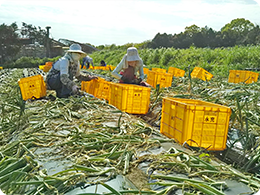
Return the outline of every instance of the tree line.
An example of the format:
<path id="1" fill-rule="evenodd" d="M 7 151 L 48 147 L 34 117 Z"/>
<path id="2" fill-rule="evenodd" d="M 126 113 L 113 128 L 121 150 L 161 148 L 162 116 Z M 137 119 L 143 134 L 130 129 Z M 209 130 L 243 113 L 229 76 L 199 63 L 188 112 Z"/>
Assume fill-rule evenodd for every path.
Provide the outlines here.
<path id="1" fill-rule="evenodd" d="M 147 43 L 146 47 L 155 49 L 156 48 L 164 47 L 168 48 L 172 47 L 178 49 L 176 48 L 183 49 L 191 47 L 189 46 L 194 46 L 199 48 L 203 48 L 207 47 L 211 48 L 224 47 L 232 47 L 236 45 L 260 45 L 260 30 L 259 25 L 255 25 L 251 22 L 243 18 L 239 18 L 233 20 L 229 23 L 222 27 L 220 31 L 216 31 L 206 26 L 206 27 L 201 28 L 196 25 L 192 25 L 185 28 L 185 31 L 178 34 L 173 34 L 175 35 L 163 33 L 163 34 L 158 33 L 151 41 Z"/>
<path id="2" fill-rule="evenodd" d="M 199 48 L 212 48 L 212 49 L 220 47 L 232 47 L 238 45 L 260 45 L 260 29 L 259 25 L 255 25 L 251 22 L 243 18 L 237 18 L 224 26 L 220 31 L 216 31 L 211 28 L 207 27 L 200 28 L 195 24 L 185 28 L 185 31 L 174 35 L 165 33 L 161 34 L 159 33 L 151 40 L 145 41 L 134 45 L 140 49 L 149 48 L 153 49 L 160 48 L 169 48 L 184 49 L 189 48 L 192 46 Z M 36 43 L 46 46 L 47 34 L 46 30 L 23 22 L 20 30 L 15 22 L 10 25 L 4 24 L 0 25 L 0 64 L 8 63 L 16 60 L 16 56 L 22 45 L 30 43 Z M 121 46 L 117 46 L 114 44 L 107 46 L 101 45 L 96 47 L 99 49 L 110 49 L 112 50 L 126 48 L 133 45 L 133 43 L 128 43 Z"/>

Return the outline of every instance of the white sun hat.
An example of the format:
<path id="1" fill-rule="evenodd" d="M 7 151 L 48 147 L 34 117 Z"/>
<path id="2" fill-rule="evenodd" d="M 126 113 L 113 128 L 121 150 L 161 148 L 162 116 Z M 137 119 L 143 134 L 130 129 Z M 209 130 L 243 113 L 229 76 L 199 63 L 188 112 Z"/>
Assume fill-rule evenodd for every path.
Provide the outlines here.
<path id="1" fill-rule="evenodd" d="M 84 51 L 83 53 L 81 46 L 78 44 L 72 44 L 67 52 L 69 52 L 74 53 L 72 52 L 77 53 L 78 53 L 82 54 L 82 57 L 85 57 L 87 55 Z"/>
<path id="2" fill-rule="evenodd" d="M 129 61 L 140 61 L 141 59 L 138 54 L 138 52 L 136 48 L 134 47 L 129 47 L 127 50 L 127 55 L 126 60 Z"/>

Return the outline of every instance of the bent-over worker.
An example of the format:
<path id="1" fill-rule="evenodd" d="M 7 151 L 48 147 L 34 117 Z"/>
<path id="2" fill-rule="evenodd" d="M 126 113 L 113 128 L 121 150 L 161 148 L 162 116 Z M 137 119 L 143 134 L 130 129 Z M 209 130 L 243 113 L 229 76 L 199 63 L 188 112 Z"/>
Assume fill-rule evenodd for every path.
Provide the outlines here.
<path id="1" fill-rule="evenodd" d="M 142 59 L 139 57 L 137 49 L 134 47 L 129 47 L 127 50 L 127 55 L 126 53 L 120 62 L 117 66 L 112 72 L 112 76 L 118 79 L 119 79 L 119 83 L 134 84 L 145 86 L 151 86 L 142 80 L 144 79 L 143 63 Z"/>
<path id="2" fill-rule="evenodd" d="M 71 95 L 77 94 L 79 90 L 79 88 L 73 80 L 75 76 L 79 81 L 89 81 L 98 77 L 88 75 L 84 75 L 80 73 L 80 64 L 79 60 L 87 54 L 81 50 L 81 46 L 78 44 L 72 44 L 69 49 L 64 56 L 54 63 L 51 69 L 48 73 L 46 77 L 46 81 L 47 89 L 55 90 L 56 92 L 56 96 L 60 98 L 66 98 L 70 96 Z"/>

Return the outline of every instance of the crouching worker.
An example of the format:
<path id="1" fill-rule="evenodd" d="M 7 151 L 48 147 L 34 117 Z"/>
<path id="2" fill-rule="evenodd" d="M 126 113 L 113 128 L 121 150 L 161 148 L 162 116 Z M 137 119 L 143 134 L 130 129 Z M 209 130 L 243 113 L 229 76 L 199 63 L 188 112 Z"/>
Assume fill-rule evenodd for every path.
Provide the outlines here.
<path id="1" fill-rule="evenodd" d="M 92 66 L 93 67 L 94 67 L 93 60 L 90 56 L 87 55 L 87 56 L 83 58 L 82 65 L 81 69 L 82 68 L 85 66 L 87 70 L 88 69 L 90 68 L 90 63 Z"/>
<path id="2" fill-rule="evenodd" d="M 101 60 L 100 65 L 101 66 L 106 66 L 106 64 L 104 60 Z"/>
<path id="3" fill-rule="evenodd" d="M 79 60 L 87 54 L 81 50 L 81 46 L 78 44 L 72 44 L 69 49 L 64 56 L 60 58 L 57 62 L 54 63 L 51 69 L 48 73 L 46 79 L 47 90 L 48 89 L 57 91 L 56 92 L 56 96 L 60 98 L 66 98 L 79 92 L 79 88 L 73 80 L 75 76 L 79 81 L 89 81 L 93 79 L 98 78 L 88 75 L 82 75 L 80 72 L 80 64 Z"/>
<path id="4" fill-rule="evenodd" d="M 151 86 L 142 80 L 144 79 L 143 63 L 142 59 L 139 57 L 137 49 L 134 47 L 130 47 L 127 49 L 127 53 L 120 62 L 117 66 L 112 72 L 112 76 L 118 79 L 119 79 L 119 83 L 134 84 L 145 86 Z M 137 77 L 137 73 L 139 73 L 139 77 Z"/>

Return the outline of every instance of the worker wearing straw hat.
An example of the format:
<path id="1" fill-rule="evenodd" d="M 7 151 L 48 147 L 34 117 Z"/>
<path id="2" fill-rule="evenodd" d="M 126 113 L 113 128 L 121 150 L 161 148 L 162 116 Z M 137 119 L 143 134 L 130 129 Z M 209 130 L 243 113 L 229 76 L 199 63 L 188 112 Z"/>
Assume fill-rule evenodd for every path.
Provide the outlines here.
<path id="1" fill-rule="evenodd" d="M 137 49 L 134 47 L 129 47 L 127 50 L 127 54 L 125 54 L 123 58 L 114 70 L 113 69 L 112 76 L 118 79 L 120 83 L 133 84 L 141 85 L 146 86 L 150 86 L 142 80 L 144 79 L 143 62 L 141 58 L 139 56 Z M 138 74 L 139 72 L 139 76 Z"/>
<path id="2" fill-rule="evenodd" d="M 93 79 L 98 78 L 88 75 L 82 75 L 80 72 L 80 64 L 79 60 L 87 55 L 86 54 L 86 53 L 81 50 L 81 46 L 78 44 L 72 44 L 69 49 L 64 56 L 59 59 L 58 61 L 54 63 L 46 78 L 47 89 L 55 90 L 56 92 L 56 96 L 60 98 L 66 98 L 70 96 L 70 95 L 77 94 L 79 90 L 79 88 L 73 80 L 74 76 L 75 77 L 80 81 L 89 81 Z"/>

